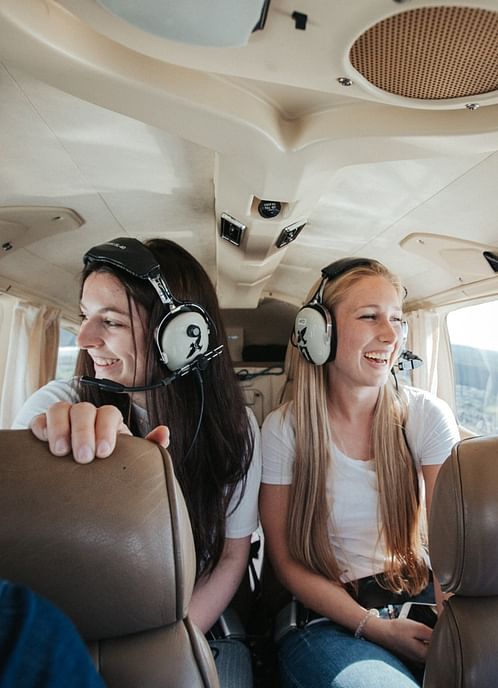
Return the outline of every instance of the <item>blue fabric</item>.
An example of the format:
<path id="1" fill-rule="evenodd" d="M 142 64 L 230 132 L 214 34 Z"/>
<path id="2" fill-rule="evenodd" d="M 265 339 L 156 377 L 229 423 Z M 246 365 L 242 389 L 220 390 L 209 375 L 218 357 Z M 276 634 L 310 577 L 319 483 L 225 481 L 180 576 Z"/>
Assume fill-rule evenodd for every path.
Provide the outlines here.
<path id="1" fill-rule="evenodd" d="M 209 641 L 215 662 L 219 678 L 220 688 L 252 688 L 253 684 L 251 657 L 250 651 L 246 644 L 239 640 L 227 638 L 223 639 Z"/>
<path id="2" fill-rule="evenodd" d="M 24 586 L 0 580 L 0 688 L 104 688 L 104 684 L 95 669 L 87 649 L 71 621 L 51 603 Z"/>
<path id="3" fill-rule="evenodd" d="M 279 644 L 279 659 L 282 688 L 416 688 L 421 685 L 402 661 L 383 648 L 364 639 L 355 639 L 351 633 L 334 623 L 327 621 L 309 625 L 302 629 L 293 630 L 286 634 Z"/>
<path id="4" fill-rule="evenodd" d="M 348 631 L 339 625 L 329 621 L 320 621 L 287 633 L 279 643 L 279 664 L 282 683 L 282 688 L 415 688 L 423 684 L 423 666 L 409 666 L 387 650 L 363 638 L 357 639 Z M 434 603 L 435 599 L 433 583 L 431 581 L 422 592 L 410 599 L 410 601 Z"/>

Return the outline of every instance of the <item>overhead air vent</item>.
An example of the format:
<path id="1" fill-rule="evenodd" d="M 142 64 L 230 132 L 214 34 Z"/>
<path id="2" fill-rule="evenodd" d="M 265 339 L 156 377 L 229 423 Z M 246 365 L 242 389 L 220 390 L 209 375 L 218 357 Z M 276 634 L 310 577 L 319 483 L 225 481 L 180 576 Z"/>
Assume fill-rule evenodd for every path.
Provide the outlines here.
<path id="1" fill-rule="evenodd" d="M 375 87 L 391 94 L 413 99 L 430 100 L 443 100 L 473 97 L 498 91 L 498 12 L 475 7 L 453 6 L 432 6 L 418 8 L 393 15 L 373 25 L 355 41 L 350 51 L 350 61 L 354 68 Z"/>
<path id="2" fill-rule="evenodd" d="M 275 244 L 278 249 L 287 245 L 296 239 L 306 224 L 306 222 L 300 221 L 286 227 L 282 230 Z"/>
<path id="3" fill-rule="evenodd" d="M 221 214 L 220 229 L 220 237 L 237 246 L 240 246 L 243 235 L 247 227 L 243 224 L 225 212 Z"/>
<path id="4" fill-rule="evenodd" d="M 498 253 L 494 253 L 490 251 L 485 251 L 483 254 L 488 263 L 495 273 L 498 273 Z"/>

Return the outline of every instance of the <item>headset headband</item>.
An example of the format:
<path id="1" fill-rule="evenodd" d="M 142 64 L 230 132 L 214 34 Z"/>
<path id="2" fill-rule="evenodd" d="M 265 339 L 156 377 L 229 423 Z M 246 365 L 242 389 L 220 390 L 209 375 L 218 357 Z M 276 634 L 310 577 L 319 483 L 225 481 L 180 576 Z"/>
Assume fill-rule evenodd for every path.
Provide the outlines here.
<path id="1" fill-rule="evenodd" d="M 321 273 L 323 277 L 329 280 L 333 280 L 337 278 L 341 275 L 357 267 L 367 267 L 377 263 L 376 260 L 364 258 L 343 258 L 335 261 L 322 269 Z"/>
<path id="2" fill-rule="evenodd" d="M 99 262 L 111 265 L 127 272 L 137 278 L 150 281 L 163 304 L 174 305 L 179 303 L 173 296 L 166 282 L 161 273 L 160 267 L 151 251 L 141 242 L 137 239 L 128 237 L 120 237 L 89 249 L 83 258 L 84 264 Z"/>
<path id="3" fill-rule="evenodd" d="M 357 267 L 367 267 L 378 262 L 374 260 L 365 258 L 343 258 L 338 260 L 321 269 L 322 279 L 316 291 L 308 303 L 311 304 L 323 302 L 323 290 L 327 281 L 333 281 L 342 275 Z"/>

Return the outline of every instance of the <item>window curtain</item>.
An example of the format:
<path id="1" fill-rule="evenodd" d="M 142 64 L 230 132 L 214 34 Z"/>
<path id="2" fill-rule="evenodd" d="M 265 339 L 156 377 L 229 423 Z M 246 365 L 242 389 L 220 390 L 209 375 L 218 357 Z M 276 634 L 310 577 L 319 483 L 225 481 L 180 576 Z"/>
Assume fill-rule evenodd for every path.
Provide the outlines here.
<path id="1" fill-rule="evenodd" d="M 406 314 L 409 328 L 408 347 L 412 352 L 424 360 L 424 365 L 412 371 L 412 381 L 414 386 L 428 391 L 434 394 L 438 394 L 438 383 L 437 366 L 440 342 L 440 316 L 435 311 L 417 310 Z"/>
<path id="2" fill-rule="evenodd" d="M 1 368 L 0 427 L 9 429 L 17 412 L 32 393 L 55 377 L 59 340 L 60 310 L 45 306 L 37 306 L 11 298 L 7 299 L 1 298 L 0 303 L 0 327 L 2 332 L 0 354 L 2 366 Z"/>

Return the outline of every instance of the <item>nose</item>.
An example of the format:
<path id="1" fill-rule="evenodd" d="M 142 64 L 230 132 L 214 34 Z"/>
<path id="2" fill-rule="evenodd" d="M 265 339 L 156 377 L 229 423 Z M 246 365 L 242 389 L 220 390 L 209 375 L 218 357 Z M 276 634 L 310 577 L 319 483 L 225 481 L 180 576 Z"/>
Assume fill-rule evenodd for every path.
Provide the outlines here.
<path id="1" fill-rule="evenodd" d="M 79 349 L 84 349 L 97 348 L 103 344 L 103 341 L 100 335 L 99 328 L 90 318 L 81 323 L 79 332 L 76 338 L 76 343 Z"/>
<path id="2" fill-rule="evenodd" d="M 387 343 L 392 343 L 401 338 L 401 323 L 397 321 L 394 322 L 387 318 L 382 320 L 380 327 L 379 336 L 378 334 L 380 340 Z"/>

